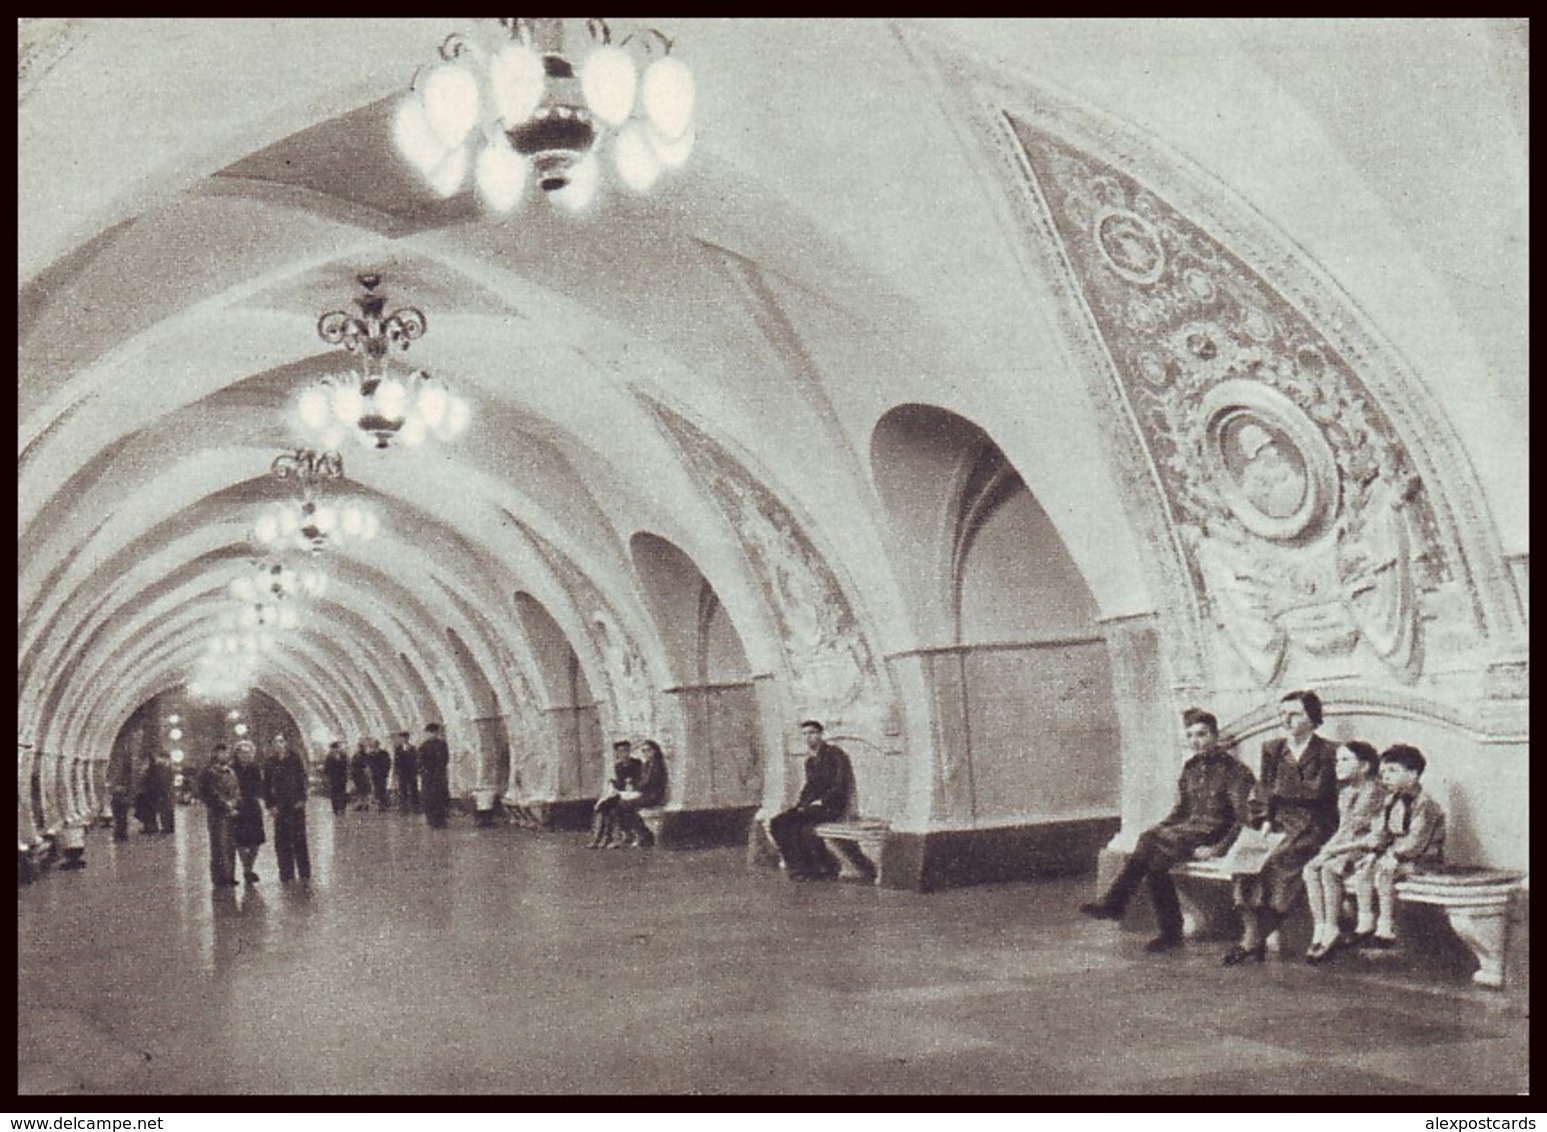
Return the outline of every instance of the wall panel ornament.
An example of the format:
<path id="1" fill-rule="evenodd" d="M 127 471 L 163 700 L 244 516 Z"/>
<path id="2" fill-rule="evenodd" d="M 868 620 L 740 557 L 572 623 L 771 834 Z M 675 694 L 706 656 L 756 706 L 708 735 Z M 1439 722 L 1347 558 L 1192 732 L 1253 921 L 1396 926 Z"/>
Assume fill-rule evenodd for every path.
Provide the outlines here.
<path id="1" fill-rule="evenodd" d="M 665 750 L 674 750 L 676 737 L 670 730 L 667 714 L 657 710 L 654 690 L 661 683 L 653 679 L 645 658 L 635 639 L 623 630 L 616 610 L 589 577 L 553 544 L 522 524 L 522 529 L 541 552 L 584 618 L 586 631 L 596 655 L 602 662 L 613 709 L 612 725 L 622 736 L 635 740 L 647 737 L 655 738 Z"/>
<path id="2" fill-rule="evenodd" d="M 823 720 L 834 733 L 846 732 L 870 739 L 879 747 L 891 747 L 900 728 L 896 697 L 876 665 L 873 652 L 837 576 L 795 517 L 743 464 L 691 422 L 649 398 L 644 399 L 727 519 L 777 621 L 781 647 L 789 670 L 795 712 Z"/>
<path id="3" fill-rule="evenodd" d="M 1423 673 L 1425 635 L 1442 633 L 1448 647 L 1477 640 L 1481 630 L 1470 585 L 1446 553 L 1443 525 L 1401 435 L 1342 350 L 1288 299 L 1213 235 L 1134 177 L 1009 115 L 1005 116 L 1099 335 L 1156 473 L 1198 599 L 1255 682 L 1388 674 L 1410 682 Z"/>

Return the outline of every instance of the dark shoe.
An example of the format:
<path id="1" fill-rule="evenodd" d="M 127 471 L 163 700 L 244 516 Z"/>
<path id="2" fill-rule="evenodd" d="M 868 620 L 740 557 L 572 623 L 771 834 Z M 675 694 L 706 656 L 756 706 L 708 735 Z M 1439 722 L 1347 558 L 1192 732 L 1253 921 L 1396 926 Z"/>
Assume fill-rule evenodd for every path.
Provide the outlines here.
<path id="1" fill-rule="evenodd" d="M 1372 934 L 1360 945 L 1366 949 L 1381 950 L 1389 950 L 1397 947 L 1397 938 Z"/>
<path id="2" fill-rule="evenodd" d="M 1123 915 L 1123 910 L 1106 901 L 1096 901 L 1082 904 L 1078 910 L 1083 914 L 1092 918 L 1111 920 L 1120 920 Z"/>
<path id="3" fill-rule="evenodd" d="M 254 872 L 246 872 L 244 875 L 245 882 L 249 884 L 254 884 L 259 882 L 260 878 L 258 874 Z"/>
<path id="4" fill-rule="evenodd" d="M 1145 945 L 1144 950 L 1149 953 L 1161 953 L 1182 947 L 1184 942 L 1182 936 L 1160 935 L 1148 941 Z"/>
<path id="5" fill-rule="evenodd" d="M 1237 945 L 1233 946 L 1222 958 L 1222 965 L 1229 967 L 1240 965 L 1249 960 L 1253 960 L 1259 963 L 1264 962 L 1266 949 L 1265 944 L 1259 944 L 1255 947 L 1250 949 Z"/>
<path id="6" fill-rule="evenodd" d="M 1338 944 L 1334 943 L 1329 945 L 1325 944 L 1312 945 L 1305 954 L 1305 962 L 1310 965 L 1318 965 L 1328 962 L 1334 955 Z"/>

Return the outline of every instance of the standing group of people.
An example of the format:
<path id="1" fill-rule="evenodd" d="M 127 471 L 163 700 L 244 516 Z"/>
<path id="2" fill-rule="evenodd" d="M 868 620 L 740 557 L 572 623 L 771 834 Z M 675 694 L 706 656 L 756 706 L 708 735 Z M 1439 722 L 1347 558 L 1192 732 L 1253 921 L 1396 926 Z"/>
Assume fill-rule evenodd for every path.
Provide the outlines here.
<path id="1" fill-rule="evenodd" d="M 1283 695 L 1278 708 L 1284 735 L 1262 745 L 1260 777 L 1219 745 L 1217 718 L 1195 708 L 1183 713 L 1184 734 L 1192 752 L 1179 778 L 1177 803 L 1165 819 L 1139 836 L 1135 850 L 1103 896 L 1080 910 L 1096 918 L 1119 919 L 1141 881 L 1147 884 L 1160 933 L 1145 946 L 1154 953 L 1182 945 L 1183 917 L 1169 870 L 1183 861 L 1225 858 L 1248 825 L 1272 837 L 1266 856 L 1233 874 L 1233 898 L 1243 924 L 1241 939 L 1222 957 L 1227 967 L 1265 959 L 1266 941 L 1303 894 L 1308 895 L 1314 930 L 1307 961 L 1321 964 L 1342 948 L 1389 948 L 1395 944 L 1394 900 L 1398 880 L 1444 865 L 1445 816 L 1438 802 L 1421 788 L 1426 759 L 1416 747 L 1397 743 L 1378 756 L 1372 745 L 1353 739 L 1338 746 L 1315 733 L 1324 718 L 1320 698 L 1309 690 Z M 1355 896 L 1356 919 L 1352 932 L 1343 932 L 1341 918 L 1346 893 Z"/>
<path id="2" fill-rule="evenodd" d="M 114 825 L 114 840 L 127 840 L 131 804 L 134 818 L 140 823 L 142 834 L 171 833 L 175 831 L 176 777 L 170 757 L 166 752 L 158 752 L 149 758 L 131 784 L 119 783 L 114 787 L 110 797 L 110 808 Z"/>
<path id="3" fill-rule="evenodd" d="M 236 862 L 240 860 L 246 885 L 258 884 L 260 878 L 255 867 L 259 847 L 266 843 L 265 809 L 272 823 L 280 882 L 309 881 L 311 869 L 305 817 L 307 772 L 304 760 L 282 734 L 272 740 L 270 756 L 260 761 L 255 743 L 243 738 L 233 748 L 218 743 L 198 780 L 197 795 L 205 807 L 209 846 L 211 882 L 216 888 L 243 883 L 236 878 Z"/>
<path id="4" fill-rule="evenodd" d="M 411 742 L 408 730 L 395 734 L 393 751 L 389 752 L 373 737 L 361 738 L 352 757 L 345 752 L 343 741 L 331 742 L 321 768 L 334 816 L 344 814 L 353 799 L 355 811 L 369 812 L 373 800 L 379 813 L 391 811 L 394 793 L 399 813 L 424 813 L 430 827 L 445 827 L 449 809 L 449 748 L 442 737 L 440 725 L 432 722 L 425 726 L 426 738 L 416 747 Z"/>

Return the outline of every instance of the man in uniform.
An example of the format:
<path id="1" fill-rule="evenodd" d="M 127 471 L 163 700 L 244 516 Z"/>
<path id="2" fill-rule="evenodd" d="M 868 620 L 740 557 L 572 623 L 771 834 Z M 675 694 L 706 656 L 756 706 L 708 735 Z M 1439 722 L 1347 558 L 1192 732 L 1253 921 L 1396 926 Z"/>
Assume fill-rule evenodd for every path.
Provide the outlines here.
<path id="1" fill-rule="evenodd" d="M 420 803 L 418 752 L 409 741 L 411 734 L 407 731 L 396 733 L 394 750 L 392 754 L 393 769 L 396 779 L 400 812 L 419 812 Z"/>
<path id="2" fill-rule="evenodd" d="M 1145 946 L 1152 953 L 1178 948 L 1183 940 L 1183 921 L 1177 894 L 1169 875 L 1170 867 L 1189 860 L 1222 857 L 1250 817 L 1249 803 L 1255 780 L 1251 770 L 1218 744 L 1218 725 L 1215 715 L 1193 707 L 1182 713 L 1185 739 L 1192 753 L 1184 764 L 1178 782 L 1178 800 L 1170 813 L 1158 824 L 1143 832 L 1120 873 L 1100 899 L 1080 907 L 1084 914 L 1098 918 L 1121 920 L 1128 901 L 1142 880 L 1146 881 L 1160 933 Z"/>
<path id="3" fill-rule="evenodd" d="M 790 879 L 806 880 L 836 876 L 837 867 L 814 831 L 816 826 L 846 817 L 852 798 L 853 775 L 848 756 L 840 747 L 824 742 L 824 726 L 817 720 L 806 720 L 800 726 L 809 754 L 805 763 L 805 781 L 795 806 L 773 817 L 769 823 L 769 832 L 778 847 Z"/>
<path id="4" fill-rule="evenodd" d="M 449 804 L 449 748 L 441 736 L 441 729 L 438 723 L 430 722 L 424 727 L 428 737 L 419 745 L 418 756 L 423 795 L 422 802 L 428 825 L 438 829 L 447 826 L 447 812 Z"/>

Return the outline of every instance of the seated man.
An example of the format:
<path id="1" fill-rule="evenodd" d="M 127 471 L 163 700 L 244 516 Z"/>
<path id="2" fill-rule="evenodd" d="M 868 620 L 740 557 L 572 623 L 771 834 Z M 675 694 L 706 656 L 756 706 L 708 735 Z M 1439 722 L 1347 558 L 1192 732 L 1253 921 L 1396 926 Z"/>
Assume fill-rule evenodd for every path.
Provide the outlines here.
<path id="1" fill-rule="evenodd" d="M 1396 944 L 1394 917 L 1396 881 L 1443 866 L 1446 825 L 1444 811 L 1434 797 L 1424 791 L 1420 780 L 1427 762 L 1418 748 L 1400 744 L 1388 748 L 1380 757 L 1380 780 L 1389 797 L 1372 834 L 1376 849 L 1357 864 L 1352 877 L 1361 917 L 1351 942 L 1358 947 L 1390 948 Z M 1374 923 L 1368 920 L 1374 908 Z"/>
<path id="2" fill-rule="evenodd" d="M 779 850 L 789 876 L 795 881 L 837 876 L 837 866 L 814 830 L 817 825 L 847 817 L 852 798 L 853 775 L 848 756 L 841 748 L 824 742 L 824 726 L 816 720 L 807 720 L 800 725 L 809 754 L 805 763 L 805 782 L 794 807 L 775 816 L 769 821 L 769 831 Z"/>
<path id="3" fill-rule="evenodd" d="M 1160 952 L 1180 946 L 1183 938 L 1183 923 L 1178 897 L 1167 870 L 1187 860 L 1222 857 L 1249 818 L 1248 803 L 1255 781 L 1252 772 L 1229 752 L 1219 747 L 1217 719 L 1210 713 L 1193 707 L 1182 714 L 1186 741 L 1192 753 L 1184 765 L 1178 783 L 1178 802 L 1162 821 L 1140 835 L 1135 850 L 1103 897 L 1080 908 L 1084 914 L 1103 919 L 1120 919 L 1141 878 L 1146 881 L 1160 933 L 1145 946 L 1147 951 Z"/>

